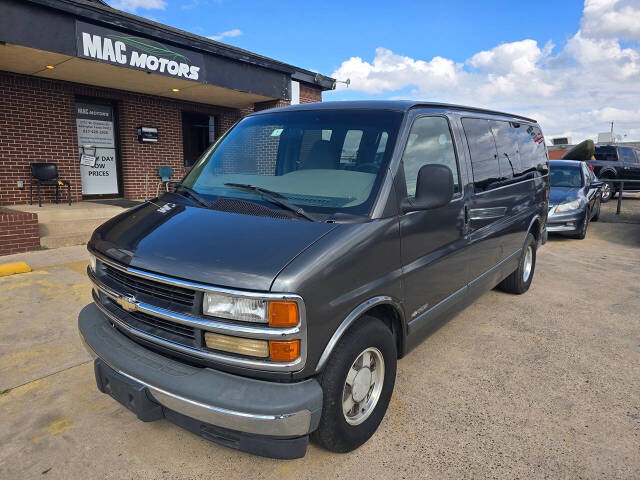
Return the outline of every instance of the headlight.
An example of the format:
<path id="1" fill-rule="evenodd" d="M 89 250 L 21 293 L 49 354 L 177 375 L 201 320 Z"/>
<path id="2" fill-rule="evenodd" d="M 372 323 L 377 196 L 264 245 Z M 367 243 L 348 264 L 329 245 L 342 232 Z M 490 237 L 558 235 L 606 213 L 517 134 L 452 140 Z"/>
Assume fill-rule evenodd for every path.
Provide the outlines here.
<path id="1" fill-rule="evenodd" d="M 96 258 L 94 255 L 90 254 L 89 255 L 89 266 L 91 271 L 95 273 L 96 271 Z"/>
<path id="2" fill-rule="evenodd" d="M 571 202 L 565 203 L 558 205 L 555 209 L 555 213 L 560 213 L 579 209 L 580 208 L 582 204 L 581 200 L 576 200 Z"/>
<path id="3" fill-rule="evenodd" d="M 298 304 L 292 301 L 277 300 L 271 301 L 237 296 L 221 293 L 205 293 L 203 300 L 203 310 L 204 314 L 222 318 L 249 322 L 266 323 L 274 327 L 292 327 L 297 325 L 299 320 Z"/>
<path id="4" fill-rule="evenodd" d="M 267 304 L 264 300 L 233 296 L 224 294 L 214 293 L 205 293 L 203 303 L 203 312 L 208 315 L 229 319 L 233 319 L 250 322 L 260 322 L 264 323 L 268 322 L 268 311 Z"/>

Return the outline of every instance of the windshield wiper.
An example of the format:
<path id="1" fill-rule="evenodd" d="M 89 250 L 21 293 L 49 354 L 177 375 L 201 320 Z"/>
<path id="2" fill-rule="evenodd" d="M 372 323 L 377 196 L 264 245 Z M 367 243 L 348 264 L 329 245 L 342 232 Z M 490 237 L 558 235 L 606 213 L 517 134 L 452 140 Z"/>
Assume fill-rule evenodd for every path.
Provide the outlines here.
<path id="1" fill-rule="evenodd" d="M 199 193 L 190 187 L 183 184 L 179 184 L 176 188 L 174 192 L 180 194 L 180 191 L 184 191 L 183 196 L 191 198 L 197 203 L 207 208 L 211 209 L 211 204 L 202 198 Z M 188 195 L 184 195 L 185 192 Z"/>
<path id="2" fill-rule="evenodd" d="M 224 185 L 257 193 L 273 203 L 298 215 L 310 221 L 317 221 L 315 218 L 306 212 L 300 207 L 292 204 L 285 200 L 287 197 L 277 192 L 253 185 L 249 184 L 233 183 L 225 183 Z"/>

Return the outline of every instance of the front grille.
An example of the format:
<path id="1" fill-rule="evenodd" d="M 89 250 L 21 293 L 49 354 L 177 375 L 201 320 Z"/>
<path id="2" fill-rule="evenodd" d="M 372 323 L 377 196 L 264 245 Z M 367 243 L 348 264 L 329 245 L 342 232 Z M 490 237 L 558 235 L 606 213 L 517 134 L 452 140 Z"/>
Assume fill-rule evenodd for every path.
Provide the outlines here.
<path id="1" fill-rule="evenodd" d="M 101 296 L 94 292 L 94 300 L 100 303 L 119 319 L 123 323 L 129 327 L 139 330 L 153 336 L 178 344 L 195 348 L 201 348 L 199 331 L 195 328 L 138 311 L 128 312 L 123 309 L 113 301 L 105 296 Z"/>
<path id="2" fill-rule="evenodd" d="M 149 327 L 155 328 L 163 331 L 169 333 L 183 337 L 191 342 L 196 340 L 196 332 L 195 328 L 168 320 L 140 312 L 134 312 L 129 315 L 139 322 Z"/>
<path id="3" fill-rule="evenodd" d="M 166 302 L 178 304 L 192 309 L 194 305 L 196 294 L 194 290 L 166 284 L 148 279 L 132 275 L 112 267 L 104 263 L 104 271 L 107 277 L 116 282 L 124 287 L 121 291 L 132 295 L 142 294 L 157 298 Z"/>

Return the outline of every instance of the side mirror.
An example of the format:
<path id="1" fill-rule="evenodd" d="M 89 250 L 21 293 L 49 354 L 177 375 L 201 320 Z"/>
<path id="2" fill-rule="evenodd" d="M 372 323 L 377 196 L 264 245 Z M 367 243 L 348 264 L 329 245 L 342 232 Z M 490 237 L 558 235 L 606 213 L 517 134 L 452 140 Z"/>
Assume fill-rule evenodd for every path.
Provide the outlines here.
<path id="1" fill-rule="evenodd" d="M 453 196 L 454 185 L 453 184 L 453 175 L 451 169 L 445 165 L 437 164 L 429 164 L 421 166 L 417 177 L 415 197 L 411 199 L 406 199 L 402 202 L 401 207 L 403 212 L 417 211 L 433 209 L 441 207 L 449 203 Z"/>
<path id="2" fill-rule="evenodd" d="M 589 189 L 595 189 L 600 188 L 602 187 L 604 182 L 598 180 L 591 182 L 591 184 L 589 185 Z"/>

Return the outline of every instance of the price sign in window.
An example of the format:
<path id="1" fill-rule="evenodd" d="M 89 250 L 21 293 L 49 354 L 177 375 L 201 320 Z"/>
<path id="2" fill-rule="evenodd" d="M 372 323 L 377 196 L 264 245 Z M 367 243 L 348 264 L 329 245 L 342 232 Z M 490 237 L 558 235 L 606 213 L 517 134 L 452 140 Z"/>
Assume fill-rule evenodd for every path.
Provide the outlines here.
<path id="1" fill-rule="evenodd" d="M 78 142 L 81 152 L 80 164 L 83 195 L 112 194 L 118 194 L 118 183 L 116 149 L 114 128 L 113 107 L 108 105 L 77 102 L 76 107 L 77 113 L 76 118 Z"/>

